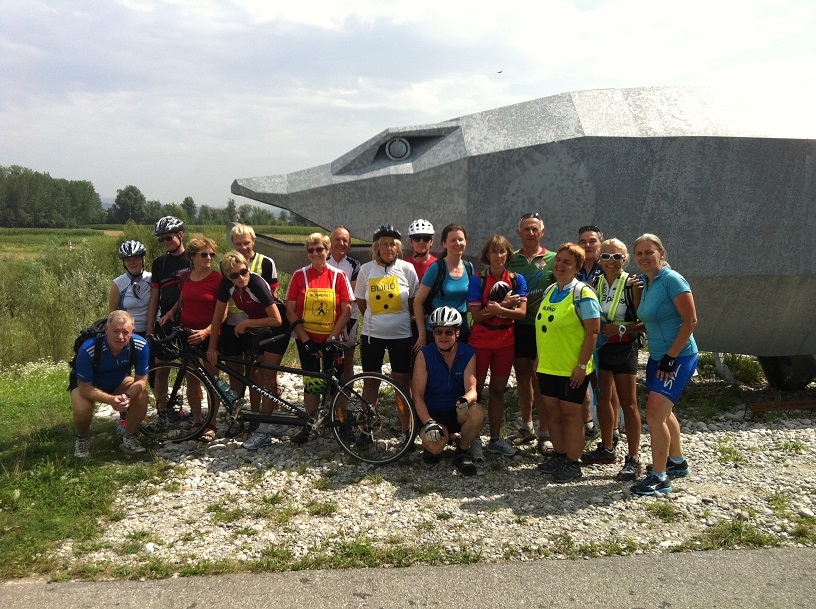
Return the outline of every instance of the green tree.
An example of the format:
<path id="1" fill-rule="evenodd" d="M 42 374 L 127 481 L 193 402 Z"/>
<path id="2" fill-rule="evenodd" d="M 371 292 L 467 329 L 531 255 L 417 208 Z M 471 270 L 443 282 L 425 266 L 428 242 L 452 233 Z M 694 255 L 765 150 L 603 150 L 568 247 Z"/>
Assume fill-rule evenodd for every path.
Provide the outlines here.
<path id="1" fill-rule="evenodd" d="M 136 186 L 129 185 L 124 188 L 117 190 L 117 195 L 114 204 L 109 210 L 109 218 L 115 223 L 119 223 L 123 224 L 130 219 L 137 223 L 144 223 L 145 219 L 146 202 L 146 198 Z"/>
<path id="2" fill-rule="evenodd" d="M 197 208 L 192 197 L 188 196 L 184 198 L 181 206 L 186 212 L 188 221 L 195 222 L 197 218 Z"/>
<path id="3" fill-rule="evenodd" d="M 236 204 L 235 200 L 233 198 L 229 198 L 227 204 L 224 214 L 225 214 L 225 222 L 231 222 L 236 221 L 236 217 L 237 213 Z"/>

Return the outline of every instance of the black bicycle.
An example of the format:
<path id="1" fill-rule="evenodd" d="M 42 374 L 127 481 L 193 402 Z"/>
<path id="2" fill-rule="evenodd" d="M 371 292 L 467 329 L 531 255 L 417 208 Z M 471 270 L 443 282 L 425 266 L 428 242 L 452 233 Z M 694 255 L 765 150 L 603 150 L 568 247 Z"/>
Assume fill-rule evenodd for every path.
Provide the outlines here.
<path id="1" fill-rule="evenodd" d="M 217 369 L 273 402 L 279 409 L 270 414 L 250 411 L 246 397 L 231 399 L 228 391 L 221 388 L 220 376 L 211 375 L 205 367 L 206 355 L 204 349 L 187 343 L 191 330 L 179 326 L 163 338 L 151 337 L 151 348 L 162 361 L 149 369 L 156 375 L 146 418 L 140 431 L 157 442 L 179 442 L 196 439 L 208 428 L 215 429 L 219 401 L 223 406 L 223 423 L 227 435 L 238 435 L 252 422 L 280 424 L 295 428 L 308 427 L 311 436 L 329 428 L 345 452 L 364 462 L 380 465 L 396 461 L 412 450 L 418 430 L 418 420 L 412 400 L 390 377 L 378 373 L 360 373 L 344 381 L 342 377 L 342 354 L 356 342 L 327 341 L 324 345 L 324 371 L 317 372 L 255 362 L 258 348 L 264 344 L 284 337 L 269 338 L 253 333 L 253 349 L 243 357 L 219 356 Z M 252 380 L 252 369 L 263 368 L 301 376 L 307 389 L 322 396 L 317 410 L 309 415 L 300 404 L 294 404 Z M 194 423 L 189 413 L 200 408 L 201 420 Z M 246 371 L 246 376 L 227 364 Z M 167 387 L 158 391 L 155 386 Z"/>

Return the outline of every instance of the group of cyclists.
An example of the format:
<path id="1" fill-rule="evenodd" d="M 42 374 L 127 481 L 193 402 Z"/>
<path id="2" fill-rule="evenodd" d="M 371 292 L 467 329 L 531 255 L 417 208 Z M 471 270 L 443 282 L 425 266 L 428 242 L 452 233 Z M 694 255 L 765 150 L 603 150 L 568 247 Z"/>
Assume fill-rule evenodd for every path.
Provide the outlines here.
<path id="1" fill-rule="evenodd" d="M 383 224 L 372 235 L 371 260 L 363 263 L 347 255 L 352 237 L 343 225 L 328 235 L 316 231 L 304 240 L 308 264 L 293 272 L 284 298 L 279 300 L 275 261 L 254 251 L 255 233 L 251 227 L 238 224 L 229 233 L 234 250 L 225 254 L 215 270 L 216 243 L 201 237 L 184 244 L 184 222 L 171 216 L 160 219 L 153 231 L 166 250 L 146 272 L 144 244 L 128 240 L 119 249 L 125 272 L 111 283 L 109 312 L 129 312 L 130 334 L 149 335 L 167 323 L 178 322 L 192 331 L 188 341 L 205 346 L 212 372 L 220 355 L 240 355 L 247 350 L 249 328 L 267 327 L 284 339 L 272 342 L 258 356 L 263 363 L 280 364 L 290 337 L 295 339 L 302 369 L 319 371 L 327 340 L 358 340 L 363 372 L 381 372 L 387 351 L 391 378 L 413 397 L 421 426 L 422 463 L 434 467 L 448 443 L 456 444 L 453 463 L 462 475 L 474 475 L 485 451 L 512 459 L 521 445 L 536 442 L 543 459 L 537 469 L 557 483 L 580 479 L 583 467 L 617 462 L 618 412 L 623 411 L 627 444 L 618 479 L 632 481 L 631 492 L 646 495 L 671 492 L 671 478 L 689 474 L 673 407 L 696 368 L 697 348 L 692 335 L 697 316 L 688 282 L 669 267 L 661 239 L 644 233 L 632 244 L 638 275 L 624 271 L 631 255 L 622 240 L 605 238 L 598 226 L 581 226 L 576 239 L 551 252 L 542 245 L 546 227 L 540 213 L 523 214 L 516 231 L 522 247 L 514 250 L 506 236 L 493 234 L 480 250 L 481 272 L 466 258 L 467 230 L 454 222 L 441 229 L 441 256 L 432 255 L 436 230 L 430 221 L 418 218 L 408 226 L 406 245 L 398 228 Z M 102 394 L 88 393 L 99 369 L 77 360 L 79 386 L 72 391 L 78 430 L 76 456 L 88 456 L 86 417 L 90 400 L 107 402 L 122 412 L 123 451 L 141 452 L 121 394 L 144 394 L 146 368 L 102 381 Z M 638 353 L 648 335 L 646 416 L 651 435 L 652 465 L 644 472 L 639 459 L 641 419 L 636 396 Z M 521 420 L 515 433 L 503 437 L 505 389 L 514 369 Z M 289 435 L 288 427 L 261 423 L 242 444 L 252 451 L 272 444 L 272 438 Z M 201 425 L 201 405 L 191 400 L 189 413 L 167 413 L 160 398 L 167 379 L 155 378 L 158 416 L 190 416 L 192 425 Z M 317 409 L 321 388 L 304 385 L 304 408 L 309 413 Z M 131 343 L 107 334 L 120 368 Z M 260 384 L 281 391 L 275 371 L 257 368 Z M 250 394 L 251 409 L 270 413 L 275 405 Z M 309 427 L 304 427 L 290 439 L 301 445 L 309 440 Z M 215 438 L 216 429 L 204 429 L 199 438 L 208 443 Z M 480 434 L 487 418 L 489 440 L 483 445 Z M 350 375 L 354 354 L 346 352 L 344 361 Z M 487 383 L 486 409 L 479 401 Z M 597 428 L 590 411 L 597 404 Z M 597 438 L 597 448 L 583 452 Z"/>

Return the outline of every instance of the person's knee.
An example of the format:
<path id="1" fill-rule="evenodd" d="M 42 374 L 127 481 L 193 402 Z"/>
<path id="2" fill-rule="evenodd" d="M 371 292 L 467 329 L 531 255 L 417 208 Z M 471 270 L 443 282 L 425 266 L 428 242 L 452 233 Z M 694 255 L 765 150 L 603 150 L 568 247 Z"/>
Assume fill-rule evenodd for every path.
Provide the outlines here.
<path id="1" fill-rule="evenodd" d="M 484 421 L 485 413 L 483 406 L 477 402 L 470 406 L 464 416 L 463 425 L 473 425 L 481 427 Z"/>

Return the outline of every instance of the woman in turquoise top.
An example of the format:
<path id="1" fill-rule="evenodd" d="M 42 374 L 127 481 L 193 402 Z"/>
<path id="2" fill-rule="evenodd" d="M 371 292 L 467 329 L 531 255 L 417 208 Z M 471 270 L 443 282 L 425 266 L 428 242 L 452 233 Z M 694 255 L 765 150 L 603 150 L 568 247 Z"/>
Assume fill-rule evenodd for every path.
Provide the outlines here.
<path id="1" fill-rule="evenodd" d="M 646 477 L 630 488 L 634 494 L 651 495 L 670 492 L 672 488 L 667 476 L 684 476 L 688 474 L 688 464 L 682 453 L 679 423 L 672 409 L 697 367 L 697 347 L 692 334 L 697 322 L 695 305 L 689 284 L 681 275 L 670 269 L 666 260 L 666 251 L 660 239 L 652 234 L 644 234 L 634 242 L 634 255 L 637 265 L 642 272 L 643 292 L 637 314 L 647 329 L 650 355 L 646 373 L 648 395 L 646 409 L 647 422 L 650 430 L 653 464 Z"/>
<path id="2" fill-rule="evenodd" d="M 467 343 L 470 331 L 467 321 L 467 295 L 470 279 L 473 274 L 473 264 L 463 259 L 467 241 L 467 234 L 463 226 L 456 224 L 449 224 L 442 230 L 441 239 L 444 250 L 441 258 L 427 269 L 414 299 L 414 311 L 417 322 L 425 319 L 425 302 L 430 296 L 433 305 L 431 311 L 446 305 L 460 312 L 463 322 L 460 328 L 459 341 Z M 422 347 L 433 342 L 432 327 L 426 322 L 426 333 L 419 332 L 419 336 L 413 350 L 417 353 Z M 445 276 L 438 292 L 430 294 L 440 272 L 445 272 Z"/>
<path id="3" fill-rule="evenodd" d="M 585 443 L 582 407 L 589 380 L 587 375 L 593 372 L 593 353 L 600 327 L 600 309 L 597 297 L 591 287 L 577 280 L 576 276 L 584 261 L 584 250 L 571 242 L 559 247 L 552 267 L 556 282 L 545 291 L 535 319 L 536 341 L 538 356 L 537 373 L 549 430 L 555 454 L 537 466 L 540 472 L 553 476 L 554 482 L 568 482 L 582 476 L 579 460 Z"/>

